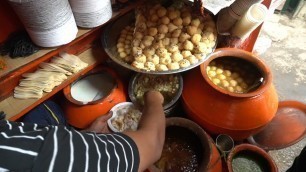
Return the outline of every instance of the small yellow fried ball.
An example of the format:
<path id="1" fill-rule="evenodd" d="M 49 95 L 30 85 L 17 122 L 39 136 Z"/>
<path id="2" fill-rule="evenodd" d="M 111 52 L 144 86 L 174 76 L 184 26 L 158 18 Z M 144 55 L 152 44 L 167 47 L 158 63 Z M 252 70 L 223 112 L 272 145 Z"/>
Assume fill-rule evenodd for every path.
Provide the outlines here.
<path id="1" fill-rule="evenodd" d="M 157 13 L 158 17 L 162 17 L 166 15 L 167 14 L 167 10 L 163 7 L 159 7 L 157 11 Z"/>
<path id="2" fill-rule="evenodd" d="M 174 52 L 171 56 L 172 61 L 174 62 L 178 62 L 182 60 L 183 58 L 183 56 L 178 52 Z"/>
<path id="3" fill-rule="evenodd" d="M 189 51 L 187 50 L 183 50 L 185 51 L 182 51 L 182 55 L 184 58 L 188 58 L 187 57 L 192 55 L 193 54 Z"/>
<path id="4" fill-rule="evenodd" d="M 173 24 L 179 27 L 180 26 L 182 26 L 183 21 L 179 16 L 177 19 L 176 17 L 173 21 Z"/>
<path id="5" fill-rule="evenodd" d="M 171 62 L 173 63 L 169 63 L 167 66 L 169 70 L 176 70 L 180 68 L 180 66 L 178 62 Z"/>
<path id="6" fill-rule="evenodd" d="M 181 33 L 178 39 L 180 43 L 182 43 L 189 39 L 190 39 L 191 36 L 189 34 L 185 33 Z"/>
<path id="7" fill-rule="evenodd" d="M 159 58 L 160 60 L 159 55 L 158 57 L 155 53 L 153 56 L 147 58 L 147 61 L 154 63 L 155 65 L 159 64 Z"/>
<path id="8" fill-rule="evenodd" d="M 134 39 L 132 42 L 132 46 L 135 47 L 139 47 L 141 41 L 137 39 Z"/>
<path id="9" fill-rule="evenodd" d="M 174 10 L 169 10 L 168 12 L 168 16 L 170 20 L 172 20 L 178 17 L 178 13 Z"/>
<path id="10" fill-rule="evenodd" d="M 194 54 L 195 57 L 199 60 L 203 59 L 205 56 L 205 55 L 198 53 L 199 54 Z"/>
<path id="11" fill-rule="evenodd" d="M 194 46 L 191 41 L 186 40 L 184 43 L 184 45 L 183 45 L 185 50 L 187 50 L 192 51 L 194 47 Z"/>
<path id="12" fill-rule="evenodd" d="M 172 62 L 171 58 L 166 57 L 164 58 L 160 58 L 160 62 L 159 60 L 160 64 L 162 64 L 166 65 Z"/>
<path id="13" fill-rule="evenodd" d="M 137 39 L 142 39 L 143 38 L 143 34 L 140 32 L 135 32 L 134 37 Z"/>
<path id="14" fill-rule="evenodd" d="M 187 17 L 191 17 L 191 13 L 187 10 L 185 11 L 183 11 L 181 15 L 181 17 L 184 17 L 182 18 Z"/>
<path id="15" fill-rule="evenodd" d="M 198 63 L 199 60 L 193 55 L 191 55 L 186 58 L 191 64 L 195 64 Z"/>
<path id="16" fill-rule="evenodd" d="M 154 55 L 155 53 L 155 49 L 151 47 L 147 48 L 146 47 L 143 51 L 143 53 L 146 57 L 150 57 Z"/>
<path id="17" fill-rule="evenodd" d="M 164 38 L 162 41 L 164 46 L 166 46 L 170 45 L 170 38 Z"/>
<path id="18" fill-rule="evenodd" d="M 194 34 L 191 39 L 192 42 L 197 45 L 201 40 L 201 35 L 199 34 Z"/>
<path id="19" fill-rule="evenodd" d="M 165 34 L 162 34 L 160 33 L 158 34 L 154 37 L 158 40 L 162 40 L 161 39 L 165 38 Z"/>
<path id="20" fill-rule="evenodd" d="M 180 66 L 180 67 L 185 68 L 190 66 L 190 62 L 186 59 L 183 59 L 179 62 Z"/>
<path id="21" fill-rule="evenodd" d="M 170 45 L 177 45 L 178 43 L 178 38 L 170 38 Z"/>
<path id="22" fill-rule="evenodd" d="M 125 48 L 118 48 L 117 52 L 118 51 L 120 53 L 125 51 Z"/>
<path id="23" fill-rule="evenodd" d="M 208 71 L 208 76 L 212 78 L 216 76 L 216 72 L 211 70 L 212 71 Z"/>
<path id="24" fill-rule="evenodd" d="M 141 69 L 145 68 L 144 67 L 144 63 L 138 62 L 139 61 L 134 61 L 131 65 L 136 68 Z"/>
<path id="25" fill-rule="evenodd" d="M 124 48 L 125 44 L 124 46 L 124 43 L 118 43 L 117 46 L 117 48 Z"/>
<path id="26" fill-rule="evenodd" d="M 159 19 L 158 15 L 156 14 L 154 14 L 150 16 L 150 20 L 153 22 L 157 22 Z"/>
<path id="27" fill-rule="evenodd" d="M 128 55 L 124 52 L 120 52 L 119 54 L 120 58 L 124 58 Z"/>
<path id="28" fill-rule="evenodd" d="M 197 27 L 195 26 L 187 26 L 187 33 L 192 36 L 193 35 L 197 33 Z"/>
<path id="29" fill-rule="evenodd" d="M 158 32 L 162 34 L 166 34 L 168 32 L 168 28 L 167 25 L 161 24 L 163 25 L 158 26 Z"/>
<path id="30" fill-rule="evenodd" d="M 133 46 L 132 51 L 133 56 L 137 56 L 136 55 L 142 54 L 142 48 L 138 47 L 134 47 Z"/>
<path id="31" fill-rule="evenodd" d="M 182 19 L 182 25 L 184 26 L 188 26 L 191 22 L 191 17 L 189 16 L 185 17 Z"/>
<path id="32" fill-rule="evenodd" d="M 197 53 L 205 53 L 207 48 L 206 44 L 201 42 L 200 41 L 196 47 L 195 47 L 194 51 Z"/>
<path id="33" fill-rule="evenodd" d="M 199 26 L 201 22 L 199 18 L 196 18 L 191 21 L 191 25 L 197 27 Z"/>
<path id="34" fill-rule="evenodd" d="M 150 36 L 155 36 L 158 32 L 157 28 L 153 27 L 151 28 L 149 28 L 148 32 Z"/>
<path id="35" fill-rule="evenodd" d="M 134 57 L 136 59 L 134 60 L 141 63 L 145 63 L 146 61 L 146 56 L 143 54 L 139 54 Z"/>
<path id="36" fill-rule="evenodd" d="M 144 67 L 151 71 L 155 71 L 156 67 L 155 69 L 155 64 L 152 62 L 145 62 L 144 66 L 146 66 Z"/>
<path id="37" fill-rule="evenodd" d="M 163 16 L 161 19 L 161 23 L 165 25 L 169 24 L 170 23 L 170 19 L 166 16 Z"/>
<path id="38" fill-rule="evenodd" d="M 235 87 L 236 85 L 237 87 L 237 81 L 235 80 L 230 80 L 229 82 L 231 86 Z"/>
<path id="39" fill-rule="evenodd" d="M 212 81 L 215 85 L 218 85 L 222 82 L 217 78 L 213 78 Z"/>
<path id="40" fill-rule="evenodd" d="M 229 87 L 230 84 L 229 83 L 227 80 L 222 80 L 221 83 L 222 86 L 226 88 Z"/>
<path id="41" fill-rule="evenodd" d="M 166 65 L 162 64 L 157 64 L 156 67 L 157 70 L 160 71 L 168 71 L 168 69 Z"/>
<path id="42" fill-rule="evenodd" d="M 163 57 L 166 56 L 167 52 L 168 51 L 164 48 L 159 48 L 158 49 L 157 48 L 155 52 L 159 57 Z"/>
<path id="43" fill-rule="evenodd" d="M 182 31 L 181 29 L 176 29 L 172 32 L 172 36 L 171 34 L 172 38 L 178 38 L 180 35 Z"/>
<path id="44" fill-rule="evenodd" d="M 146 47 L 148 47 L 152 45 L 152 41 L 148 40 L 149 39 L 145 39 L 140 43 L 142 44 Z"/>
<path id="45" fill-rule="evenodd" d="M 171 45 L 168 47 L 168 51 L 172 53 L 180 51 L 179 50 L 179 49 L 177 45 Z"/>
<path id="46" fill-rule="evenodd" d="M 178 26 L 177 26 L 172 23 L 170 23 L 166 26 L 168 26 L 169 32 L 173 32 L 174 30 L 178 29 Z"/>

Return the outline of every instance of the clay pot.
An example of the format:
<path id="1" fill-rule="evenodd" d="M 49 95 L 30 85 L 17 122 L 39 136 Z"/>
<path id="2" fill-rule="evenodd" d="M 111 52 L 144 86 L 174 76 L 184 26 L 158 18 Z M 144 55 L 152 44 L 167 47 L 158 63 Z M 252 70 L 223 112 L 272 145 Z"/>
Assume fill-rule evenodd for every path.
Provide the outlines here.
<path id="1" fill-rule="evenodd" d="M 70 85 L 63 89 L 64 94 L 66 98 L 63 102 L 63 109 L 65 113 L 66 118 L 69 124 L 75 127 L 82 129 L 88 127 L 96 118 L 109 112 L 110 109 L 117 104 L 126 101 L 126 96 L 124 92 L 123 84 L 117 76 L 115 72 L 108 68 L 103 67 L 99 67 L 92 70 L 92 71 Z M 101 91 L 108 90 L 102 93 L 98 92 L 97 95 L 100 94 L 99 98 L 94 98 L 93 101 L 84 101 L 76 100 L 71 93 L 73 85 L 79 81 L 85 78 L 94 75 L 98 75 L 97 80 L 94 80 L 89 83 L 95 87 L 99 86 L 103 87 L 103 85 L 99 85 L 95 82 L 101 82 L 98 78 L 106 78 L 102 80 L 108 83 L 106 89 L 102 88 Z"/>
<path id="2" fill-rule="evenodd" d="M 242 144 L 237 146 L 229 153 L 227 160 L 228 171 L 231 172 L 233 172 L 233 159 L 236 157 L 241 156 L 252 158 L 252 160 L 254 160 L 262 167 L 263 171 L 276 172 L 278 171 L 278 169 L 275 163 L 271 157 L 270 158 L 269 154 L 262 149 L 256 146 L 248 144 Z"/>
<path id="3" fill-rule="evenodd" d="M 190 71 L 185 75 L 184 82 L 184 89 L 182 94 L 183 106 L 189 117 L 200 125 L 207 131 L 212 134 L 226 134 L 231 136 L 235 140 L 243 140 L 256 133 L 272 120 L 277 110 L 278 104 L 278 99 L 276 91 L 272 83 L 272 75 L 270 70 L 259 58 L 248 52 L 242 50 L 231 48 L 223 48 L 215 51 L 209 59 L 203 63 L 200 67 Z M 264 78 L 264 82 L 254 91 L 247 93 L 233 93 L 218 87 L 209 79 L 206 72 L 206 68 L 211 61 L 217 58 L 228 56 L 240 58 L 252 63 L 255 67 L 256 66 Z"/>
<path id="4" fill-rule="evenodd" d="M 198 171 L 216 172 L 220 172 L 222 168 L 220 155 L 213 141 L 209 135 L 198 125 L 192 121 L 184 118 L 176 117 L 170 117 L 166 119 L 166 138 L 170 135 L 171 131 L 172 133 L 176 132 L 174 138 L 179 137 L 186 140 L 186 134 L 190 141 L 197 144 L 196 149 L 198 154 L 199 160 L 199 167 Z M 155 170 L 150 169 L 149 172 L 157 171 L 159 171 L 155 169 Z"/>

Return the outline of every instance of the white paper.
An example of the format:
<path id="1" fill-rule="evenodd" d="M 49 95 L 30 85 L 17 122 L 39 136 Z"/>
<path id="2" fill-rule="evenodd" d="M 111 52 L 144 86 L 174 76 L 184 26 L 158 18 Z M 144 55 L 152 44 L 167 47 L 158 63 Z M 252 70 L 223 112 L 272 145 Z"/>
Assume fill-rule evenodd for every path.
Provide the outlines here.
<path id="1" fill-rule="evenodd" d="M 231 5 L 235 0 L 202 0 L 205 8 L 212 12 L 215 15 L 222 9 Z"/>

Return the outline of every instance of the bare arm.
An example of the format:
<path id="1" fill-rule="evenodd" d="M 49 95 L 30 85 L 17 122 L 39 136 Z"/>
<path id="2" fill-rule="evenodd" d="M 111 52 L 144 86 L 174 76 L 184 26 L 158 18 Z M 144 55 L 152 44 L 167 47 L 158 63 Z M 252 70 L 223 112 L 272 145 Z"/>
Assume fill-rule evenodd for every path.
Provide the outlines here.
<path id="1" fill-rule="evenodd" d="M 143 110 L 143 114 L 137 131 L 135 132 L 131 132 L 129 131 L 124 133 L 133 139 L 137 145 L 140 157 L 139 171 L 143 171 L 146 169 L 159 159 L 161 155 L 164 142 L 165 138 L 165 116 L 162 104 L 164 100 L 162 95 L 158 92 L 154 91 L 148 91 L 145 96 L 145 105 Z"/>

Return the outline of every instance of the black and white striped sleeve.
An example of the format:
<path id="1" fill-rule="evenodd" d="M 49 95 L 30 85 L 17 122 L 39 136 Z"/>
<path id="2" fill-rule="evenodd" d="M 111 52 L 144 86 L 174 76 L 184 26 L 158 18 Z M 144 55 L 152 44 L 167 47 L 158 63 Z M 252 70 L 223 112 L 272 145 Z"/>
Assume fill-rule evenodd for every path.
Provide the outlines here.
<path id="1" fill-rule="evenodd" d="M 119 172 L 134 172 L 138 171 L 139 163 L 139 155 L 137 147 L 133 140 L 127 136 L 119 133 L 111 134 L 105 134 L 85 133 L 81 132 L 61 126 L 51 126 L 45 127 L 34 124 L 15 123 L 3 120 L 0 123 L 0 154 L 2 158 L 0 158 L 0 171 L 68 171 L 76 171 Z"/>

